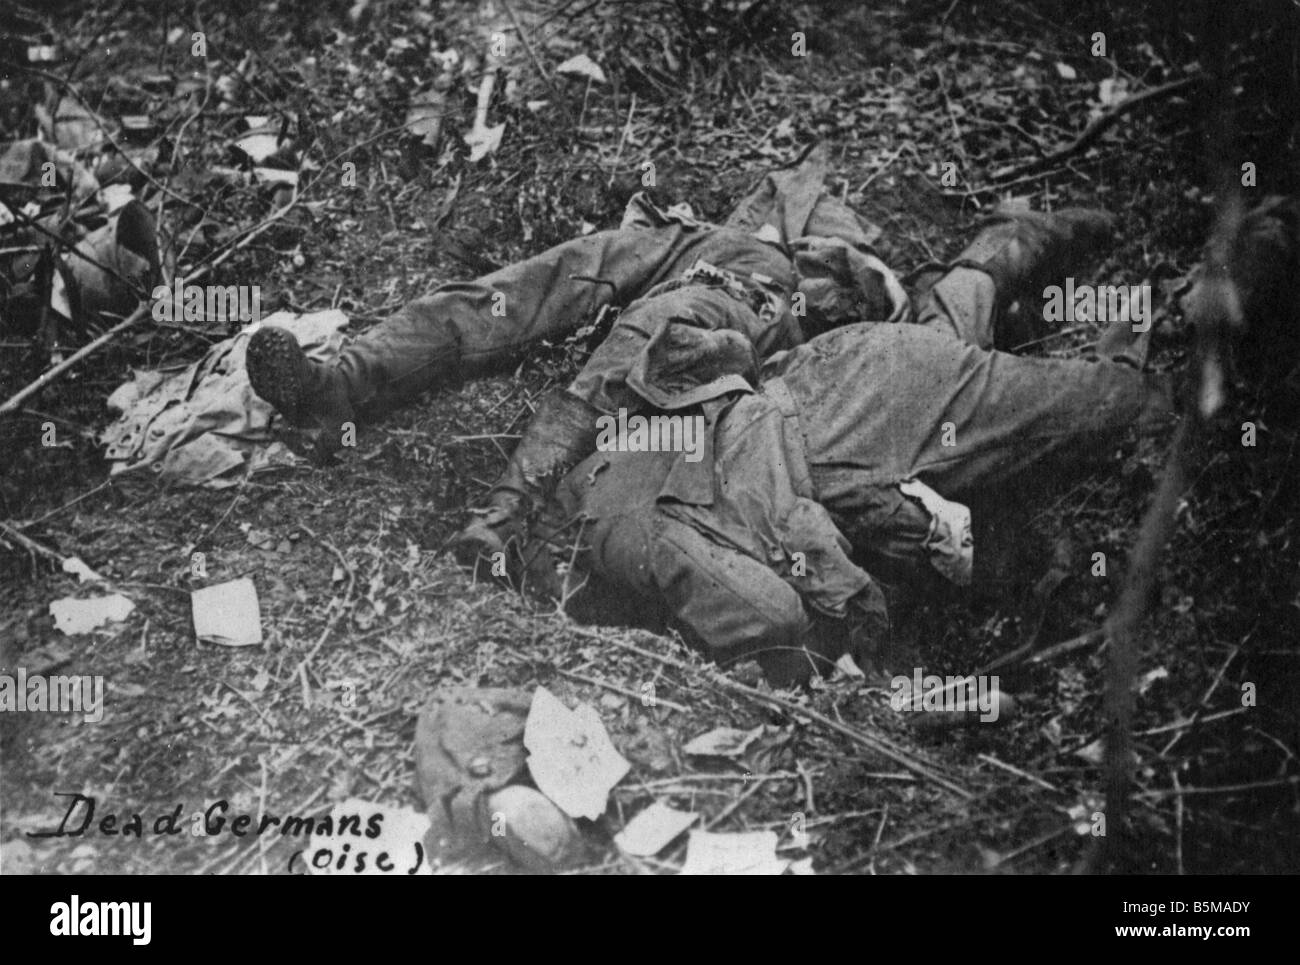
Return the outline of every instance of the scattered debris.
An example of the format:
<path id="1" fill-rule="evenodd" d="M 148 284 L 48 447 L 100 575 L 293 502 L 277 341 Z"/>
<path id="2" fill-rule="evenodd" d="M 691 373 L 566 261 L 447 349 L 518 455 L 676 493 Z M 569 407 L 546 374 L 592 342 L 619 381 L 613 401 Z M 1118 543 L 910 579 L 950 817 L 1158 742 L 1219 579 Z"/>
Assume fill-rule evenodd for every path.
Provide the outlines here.
<path id="1" fill-rule="evenodd" d="M 782 875 L 790 863 L 775 856 L 778 835 L 772 831 L 759 831 L 728 834 L 696 830 L 690 832 L 686 861 L 679 873 L 683 875 Z"/>
<path id="2" fill-rule="evenodd" d="M 87 633 L 109 622 L 119 622 L 125 620 L 136 607 L 131 600 L 120 594 L 113 594 L 108 596 L 86 599 L 63 598 L 50 603 L 49 610 L 54 619 L 56 629 L 69 636 Z"/>
<path id="3" fill-rule="evenodd" d="M 412 97 L 406 116 L 406 129 L 428 147 L 436 149 L 441 139 L 443 117 L 446 111 L 446 93 L 436 87 Z"/>
<path id="4" fill-rule="evenodd" d="M 72 556 L 63 559 L 61 571 L 78 576 L 78 582 L 103 582 L 104 578 L 93 570 L 78 557 Z"/>
<path id="5" fill-rule="evenodd" d="M 489 127 L 487 123 L 488 110 L 497 75 L 496 67 L 489 67 L 482 78 L 478 92 L 476 110 L 472 129 L 463 138 L 470 150 L 469 161 L 477 162 L 497 150 L 500 145 L 505 127 L 504 123 Z"/>
<path id="6" fill-rule="evenodd" d="M 1144 696 L 1157 681 L 1168 679 L 1170 675 L 1166 667 L 1162 666 L 1153 669 L 1147 672 L 1140 677 L 1137 683 L 1137 691 L 1140 696 Z"/>
<path id="7" fill-rule="evenodd" d="M 253 472 L 273 465 L 291 465 L 297 460 L 283 444 L 268 445 L 274 410 L 253 392 L 243 363 L 248 342 L 257 324 L 213 346 L 202 359 L 176 374 L 136 370 L 131 381 L 120 386 L 108 397 L 108 408 L 122 413 L 101 435 L 111 475 L 151 468 L 164 483 L 222 489 L 237 484 L 243 470 Z M 347 317 L 337 310 L 299 315 L 280 311 L 262 320 L 261 324 L 288 328 L 313 360 L 327 361 L 341 348 Z"/>
<path id="8" fill-rule="evenodd" d="M 656 801 L 636 815 L 614 839 L 619 849 L 628 854 L 640 857 L 654 856 L 694 823 L 698 817 L 696 813 L 679 811 L 661 802 Z"/>
<path id="9" fill-rule="evenodd" d="M 601 67 L 586 54 L 579 54 L 565 61 L 555 68 L 555 73 L 573 76 L 585 77 L 596 83 L 605 84 L 607 79 Z"/>
<path id="10" fill-rule="evenodd" d="M 528 766 L 537 787 L 570 816 L 596 819 L 604 813 L 609 792 L 630 770 L 630 765 L 613 746 L 597 711 L 585 703 L 572 712 L 544 687 L 538 687 L 534 694 L 524 734 L 524 746 L 529 751 Z"/>
<path id="11" fill-rule="evenodd" d="M 764 734 L 763 724 L 751 730 L 745 731 L 728 727 L 717 728 L 693 739 L 683 747 L 684 753 L 693 756 L 705 756 L 735 758 L 742 756 L 752 743 Z"/>
<path id="12" fill-rule="evenodd" d="M 235 141 L 235 147 L 253 162 L 259 164 L 277 153 L 280 148 L 279 137 L 270 131 L 274 130 L 269 126 L 270 118 L 263 116 L 249 116 L 244 119 L 250 130 Z"/>
<path id="13" fill-rule="evenodd" d="M 263 640 L 259 605 L 256 588 L 251 578 L 243 578 L 193 591 L 191 597 L 194 627 L 198 641 L 234 647 L 257 645 Z"/>

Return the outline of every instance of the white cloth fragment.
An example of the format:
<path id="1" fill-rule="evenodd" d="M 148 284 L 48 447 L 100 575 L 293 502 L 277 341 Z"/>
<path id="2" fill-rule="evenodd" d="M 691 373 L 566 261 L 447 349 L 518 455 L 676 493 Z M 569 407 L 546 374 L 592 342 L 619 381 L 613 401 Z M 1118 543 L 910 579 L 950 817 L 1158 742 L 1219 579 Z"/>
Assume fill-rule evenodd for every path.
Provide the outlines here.
<path id="1" fill-rule="evenodd" d="M 926 542 L 932 565 L 942 575 L 957 585 L 968 586 L 972 579 L 974 546 L 971 510 L 964 505 L 945 498 L 920 481 L 914 479 L 901 482 L 898 487 L 907 496 L 921 503 L 932 519 Z"/>
<path id="2" fill-rule="evenodd" d="M 253 392 L 244 367 L 247 342 L 260 325 L 275 325 L 289 329 L 310 358 L 323 363 L 335 357 L 342 345 L 347 316 L 340 311 L 330 310 L 303 315 L 277 312 L 211 348 L 200 361 L 173 375 L 141 370 L 111 394 L 106 405 L 122 414 L 101 435 L 113 474 L 151 468 L 165 484 L 222 488 L 237 484 L 241 469 L 252 471 L 271 465 L 293 464 L 294 458 L 285 446 L 271 443 L 270 430 L 274 409 Z"/>

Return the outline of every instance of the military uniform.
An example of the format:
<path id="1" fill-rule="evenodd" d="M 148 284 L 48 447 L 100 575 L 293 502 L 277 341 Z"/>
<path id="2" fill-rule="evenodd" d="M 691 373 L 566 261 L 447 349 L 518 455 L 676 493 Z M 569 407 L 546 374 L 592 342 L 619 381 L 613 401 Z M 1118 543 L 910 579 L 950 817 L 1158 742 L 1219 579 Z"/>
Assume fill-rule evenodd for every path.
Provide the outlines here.
<path id="1" fill-rule="evenodd" d="M 1027 359 L 991 349 L 997 321 L 994 283 L 984 272 L 960 267 L 947 273 L 926 296 L 916 325 L 860 324 L 838 328 L 767 360 L 756 390 L 740 375 L 707 367 L 694 382 L 688 378 L 693 343 L 706 358 L 715 333 L 672 320 L 667 336 L 640 357 L 627 382 L 651 407 L 701 413 L 709 429 L 704 458 L 694 463 L 673 452 L 597 452 L 567 474 L 556 495 L 555 517 L 582 549 L 578 557 L 594 591 L 630 595 L 669 616 L 685 633 L 721 660 L 756 655 L 774 680 L 785 681 L 835 657 L 847 646 L 869 649 L 888 625 L 884 594 L 860 562 L 885 559 L 904 572 L 936 571 L 956 583 L 969 580 L 973 551 L 967 502 L 984 492 L 1016 499 L 1035 469 L 1094 461 L 1108 456 L 1130 427 L 1156 432 L 1173 413 L 1170 380 L 1110 361 Z M 736 299 L 731 310 L 743 316 L 748 308 Z"/>

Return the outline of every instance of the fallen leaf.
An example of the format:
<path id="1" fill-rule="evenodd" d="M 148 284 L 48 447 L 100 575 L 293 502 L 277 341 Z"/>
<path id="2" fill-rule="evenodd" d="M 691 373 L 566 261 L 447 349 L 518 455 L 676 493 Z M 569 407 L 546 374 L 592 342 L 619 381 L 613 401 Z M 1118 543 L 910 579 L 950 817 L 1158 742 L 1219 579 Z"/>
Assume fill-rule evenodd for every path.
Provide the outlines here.
<path id="1" fill-rule="evenodd" d="M 266 133 L 248 133 L 235 142 L 235 147 L 243 153 L 257 165 L 278 151 L 278 139 L 274 134 Z"/>
<path id="2" fill-rule="evenodd" d="M 753 741 L 763 734 L 763 727 L 761 725 L 749 731 L 725 727 L 718 728 L 692 739 L 682 750 L 690 756 L 709 756 L 731 758 L 740 757 Z"/>
<path id="3" fill-rule="evenodd" d="M 247 542 L 255 548 L 265 550 L 271 550 L 275 548 L 277 541 L 275 536 L 270 532 L 254 527 L 248 523 L 243 523 L 240 527 L 244 534 Z"/>
<path id="4" fill-rule="evenodd" d="M 61 149 L 75 152 L 99 146 L 105 138 L 104 126 L 95 114 L 70 97 L 64 97 L 57 105 L 52 117 L 43 110 L 37 111 L 38 119 L 42 121 L 48 137 Z"/>
<path id="5" fill-rule="evenodd" d="M 565 61 L 554 70 L 557 74 L 586 77 L 597 83 L 605 84 L 607 80 L 602 68 L 586 54 L 579 54 Z"/>
<path id="6" fill-rule="evenodd" d="M 1062 62 L 1056 62 L 1055 66 L 1058 76 L 1062 79 L 1072 81 L 1077 79 L 1077 73 L 1074 68 L 1069 65 Z"/>
<path id="7" fill-rule="evenodd" d="M 408 109 L 405 124 L 406 130 L 418 137 L 429 147 L 436 148 L 440 140 L 443 116 L 445 112 L 445 95 L 435 88 L 413 97 Z"/>
<path id="8" fill-rule="evenodd" d="M 679 811 L 660 802 L 655 802 L 637 814 L 614 838 L 615 844 L 624 852 L 634 856 L 647 857 L 656 854 L 690 826 L 698 817 L 696 813 Z"/>
<path id="9" fill-rule="evenodd" d="M 62 559 L 62 572 L 76 575 L 79 582 L 102 582 L 103 578 L 93 570 L 78 557 L 73 556 Z"/>
<path id="10" fill-rule="evenodd" d="M 295 186 L 299 183 L 299 175 L 297 171 L 268 167 L 254 167 L 254 172 L 260 182 L 268 184 L 283 184 Z"/>
<path id="11" fill-rule="evenodd" d="M 1153 684 L 1158 681 L 1169 677 L 1169 671 L 1164 666 L 1150 670 L 1139 679 L 1137 686 L 1139 695 L 1145 695 Z"/>
<path id="12" fill-rule="evenodd" d="M 836 667 L 843 676 L 854 678 L 865 679 L 866 675 L 854 660 L 852 656 L 846 652 L 839 657 L 836 662 Z"/>
<path id="13" fill-rule="evenodd" d="M 528 766 L 538 789 L 570 816 L 595 819 L 604 813 L 610 789 L 630 770 L 630 765 L 615 749 L 597 712 L 585 703 L 572 712 L 544 687 L 539 687 L 534 693 L 524 733 L 524 744 L 529 753 Z"/>
<path id="14" fill-rule="evenodd" d="M 1099 766 L 1104 759 L 1105 753 L 1105 745 L 1103 739 L 1099 738 L 1075 752 L 1076 756 L 1095 766 Z"/>
<path id="15" fill-rule="evenodd" d="M 777 858 L 775 853 L 778 837 L 774 831 L 761 831 L 727 834 L 695 830 L 690 833 L 686 860 L 679 874 L 686 875 L 781 875 L 789 863 Z"/>
<path id="16" fill-rule="evenodd" d="M 125 620 L 134 609 L 134 603 L 120 593 L 103 597 L 84 599 L 65 598 L 53 601 L 48 608 L 55 621 L 55 628 L 69 636 L 86 633 L 106 623 Z"/>
<path id="17" fill-rule="evenodd" d="M 108 215 L 114 214 L 134 199 L 134 190 L 129 184 L 121 183 L 114 183 L 101 188 L 99 192 L 99 200 Z"/>
<path id="18" fill-rule="evenodd" d="M 1129 93 L 1127 80 L 1123 78 L 1107 78 L 1098 83 L 1098 100 L 1103 107 L 1113 107 L 1127 98 Z"/>

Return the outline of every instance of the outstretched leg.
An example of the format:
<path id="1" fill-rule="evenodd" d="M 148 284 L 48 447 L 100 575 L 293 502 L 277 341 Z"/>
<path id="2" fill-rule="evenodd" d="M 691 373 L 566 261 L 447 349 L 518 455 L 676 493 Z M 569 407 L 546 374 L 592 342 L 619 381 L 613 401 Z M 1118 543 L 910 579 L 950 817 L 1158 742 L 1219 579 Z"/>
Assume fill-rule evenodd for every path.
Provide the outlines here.
<path id="1" fill-rule="evenodd" d="M 288 332 L 270 326 L 255 333 L 248 348 L 248 372 L 254 391 L 294 423 L 319 426 L 333 432 L 358 409 L 381 411 L 412 400 L 425 392 L 456 381 L 502 370 L 537 340 L 560 337 L 578 328 L 604 306 L 624 304 L 670 274 L 679 261 L 706 236 L 710 229 L 684 224 L 666 224 L 660 227 L 618 229 L 577 239 L 473 281 L 450 283 L 406 306 L 397 316 L 380 323 L 346 346 L 332 365 L 322 366 L 308 361 Z"/>

